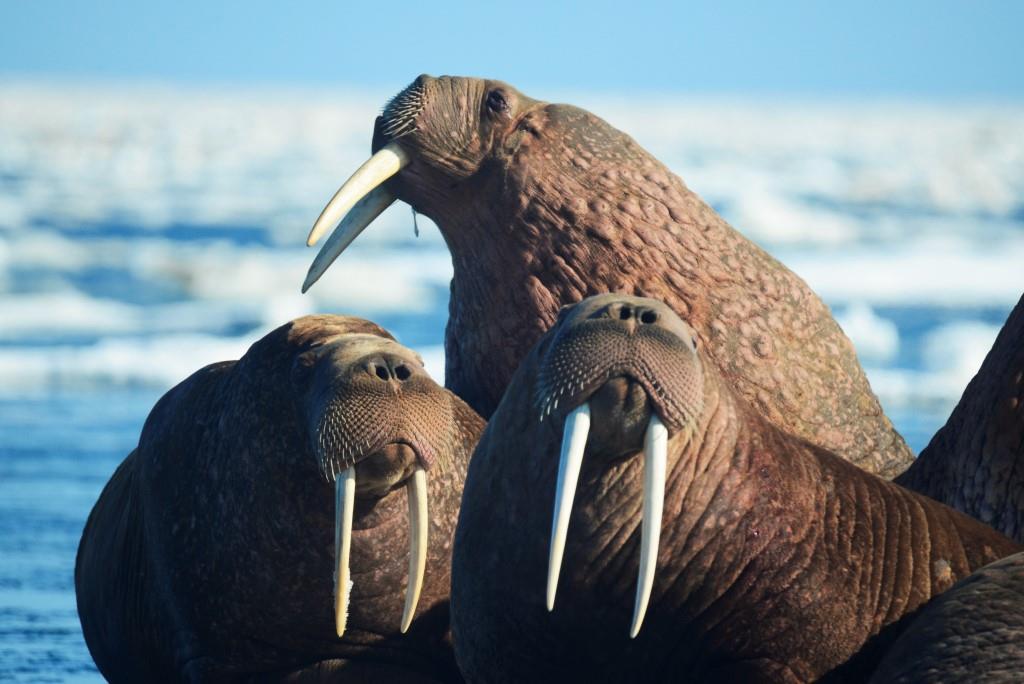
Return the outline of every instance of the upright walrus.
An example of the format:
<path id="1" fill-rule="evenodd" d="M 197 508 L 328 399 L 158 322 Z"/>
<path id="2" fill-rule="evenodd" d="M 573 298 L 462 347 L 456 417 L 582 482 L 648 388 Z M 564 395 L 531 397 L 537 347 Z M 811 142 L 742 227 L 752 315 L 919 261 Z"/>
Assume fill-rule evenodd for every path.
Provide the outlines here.
<path id="1" fill-rule="evenodd" d="M 78 608 L 86 642 L 103 676 L 115 682 L 288 680 L 435 682 L 459 680 L 449 640 L 450 549 L 467 461 L 484 423 L 470 408 L 427 376 L 418 357 L 372 322 L 350 317 L 308 316 L 278 328 L 254 344 L 239 361 L 208 365 L 165 394 L 148 417 L 138 446 L 118 468 L 91 513 L 80 544 L 75 575 Z"/>
<path id="2" fill-rule="evenodd" d="M 397 197 L 437 223 L 452 254 L 454 268 L 446 342 L 446 384 L 486 418 L 494 411 L 517 365 L 555 319 L 559 307 L 604 291 L 656 297 L 687 317 L 705 346 L 709 357 L 747 399 L 779 427 L 840 454 L 865 469 L 891 478 L 909 465 L 912 455 L 885 415 L 862 373 L 852 346 L 821 301 L 802 280 L 733 229 L 676 176 L 628 136 L 579 107 L 535 101 L 500 81 L 423 75 L 391 100 L 375 123 L 372 158 L 337 192 L 312 229 L 310 244 L 344 218 L 312 266 L 303 289 L 307 289 L 354 238 Z"/>
<path id="3" fill-rule="evenodd" d="M 569 307 L 525 359 L 477 446 L 467 475 L 453 553 L 452 621 L 457 661 L 468 681 L 655 681 L 746 682 L 865 681 L 908 616 L 971 571 L 1023 548 L 973 518 L 882 479 L 777 428 L 732 391 L 732 383 L 702 351 L 693 330 L 661 302 L 622 295 L 602 295 Z"/>

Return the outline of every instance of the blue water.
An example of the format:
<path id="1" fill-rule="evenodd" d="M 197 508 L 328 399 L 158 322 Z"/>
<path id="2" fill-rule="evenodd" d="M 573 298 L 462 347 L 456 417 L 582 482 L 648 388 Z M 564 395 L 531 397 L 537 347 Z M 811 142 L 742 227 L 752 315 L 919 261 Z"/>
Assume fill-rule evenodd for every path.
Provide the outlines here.
<path id="1" fill-rule="evenodd" d="M 360 96 L 292 102 L 269 93 L 139 92 L 126 87 L 84 91 L 0 84 L 0 681 L 96 681 L 98 677 L 82 640 L 73 593 L 74 556 L 85 518 L 107 479 L 135 443 L 147 413 L 161 394 L 203 364 L 240 356 L 251 342 L 289 319 L 311 312 L 355 313 L 374 319 L 424 355 L 429 371 L 441 378 L 450 262 L 437 229 L 422 217 L 417 240 L 407 206 L 389 210 L 305 297 L 297 291 L 313 254 L 301 246 L 308 227 L 344 175 L 365 157 L 369 128 L 380 102 Z M 1024 287 L 1024 108 L 907 106 L 816 106 L 753 102 L 677 102 L 655 98 L 644 106 L 597 98 L 584 104 L 628 131 L 680 173 L 736 226 L 800 274 L 827 301 L 853 342 L 887 413 L 916 452 L 922 449 L 952 408 Z"/>
<path id="2" fill-rule="evenodd" d="M 82 638 L 75 605 L 73 578 L 75 551 L 86 517 L 102 488 L 116 466 L 137 441 L 142 421 L 159 393 L 150 390 L 113 389 L 105 392 L 58 392 L 47 395 L 0 399 L 0 528 L 0 656 L 0 681 L 95 681 L 98 677 Z"/>

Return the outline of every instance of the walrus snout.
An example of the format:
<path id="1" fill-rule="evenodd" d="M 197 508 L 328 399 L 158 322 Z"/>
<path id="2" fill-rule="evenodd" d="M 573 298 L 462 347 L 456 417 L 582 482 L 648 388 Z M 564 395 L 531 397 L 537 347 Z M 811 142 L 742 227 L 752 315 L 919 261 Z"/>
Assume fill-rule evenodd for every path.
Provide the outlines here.
<path id="1" fill-rule="evenodd" d="M 426 92 L 428 81 L 433 78 L 426 74 L 421 74 L 408 86 L 392 98 L 385 106 L 381 116 L 376 120 L 372 151 L 376 152 L 386 143 L 410 133 L 416 129 L 416 118 L 424 108 L 424 96 Z"/>
<path id="2" fill-rule="evenodd" d="M 589 298 L 563 311 L 557 324 L 549 334 L 552 338 L 542 358 L 535 398 L 543 420 L 548 415 L 561 417 L 590 399 L 614 377 L 629 377 L 647 393 L 652 409 L 671 431 L 680 431 L 697 418 L 703 406 L 703 383 L 696 333 L 665 304 L 656 300 L 619 294 L 605 294 Z"/>

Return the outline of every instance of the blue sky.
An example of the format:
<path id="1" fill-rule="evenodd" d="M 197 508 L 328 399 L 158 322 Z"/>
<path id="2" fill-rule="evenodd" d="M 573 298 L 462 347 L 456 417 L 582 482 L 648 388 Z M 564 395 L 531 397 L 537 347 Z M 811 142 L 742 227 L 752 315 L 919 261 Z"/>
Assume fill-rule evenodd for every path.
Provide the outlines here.
<path id="1" fill-rule="evenodd" d="M 738 2 L 734 0 L 700 3 L 586 2 L 359 2 L 206 2 L 8 0 L 0 13 L 0 77 L 140 80 L 214 84 L 333 84 L 398 89 L 420 72 L 465 74 L 502 78 L 522 88 L 625 92 L 740 93 L 911 96 L 1024 100 L 1024 2 L 923 0 L 884 2 Z"/>

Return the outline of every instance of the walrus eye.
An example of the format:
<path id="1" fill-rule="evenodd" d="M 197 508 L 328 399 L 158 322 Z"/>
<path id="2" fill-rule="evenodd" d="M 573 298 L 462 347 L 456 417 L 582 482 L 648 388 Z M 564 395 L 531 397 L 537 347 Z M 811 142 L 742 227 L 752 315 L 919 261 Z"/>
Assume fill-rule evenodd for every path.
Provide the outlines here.
<path id="1" fill-rule="evenodd" d="M 501 114 L 507 112 L 509 108 L 507 101 L 503 93 L 499 90 L 492 90 L 487 94 L 486 105 L 488 110 L 495 114 Z"/>

